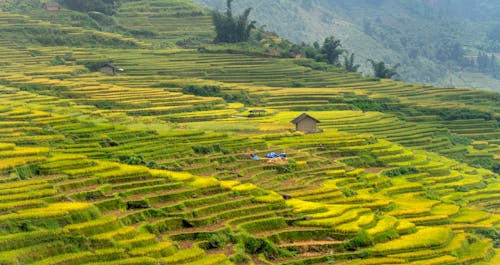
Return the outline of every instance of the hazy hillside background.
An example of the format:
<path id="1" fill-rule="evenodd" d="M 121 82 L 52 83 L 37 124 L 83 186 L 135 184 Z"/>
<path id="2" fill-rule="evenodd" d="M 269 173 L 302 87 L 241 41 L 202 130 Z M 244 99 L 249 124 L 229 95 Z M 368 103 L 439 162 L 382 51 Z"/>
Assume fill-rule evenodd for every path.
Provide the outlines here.
<path id="1" fill-rule="evenodd" d="M 390 64 L 401 63 L 399 70 L 402 80 L 412 82 L 420 82 L 439 85 L 462 86 L 500 91 L 500 67 L 479 65 L 477 59 L 479 53 L 484 53 L 491 61 L 492 55 L 500 59 L 500 0 L 418 0 L 414 1 L 396 0 L 353 0 L 349 1 L 333 0 L 236 0 L 233 5 L 237 11 L 253 6 L 252 18 L 258 21 L 260 25 L 298 43 L 302 42 L 311 43 L 315 41 L 321 41 L 326 37 L 332 35 L 342 40 L 344 48 L 355 52 L 364 72 L 370 73 L 365 59 L 371 58 L 385 61 Z M 226 0 L 192 0 L 209 8 L 224 9 Z"/>

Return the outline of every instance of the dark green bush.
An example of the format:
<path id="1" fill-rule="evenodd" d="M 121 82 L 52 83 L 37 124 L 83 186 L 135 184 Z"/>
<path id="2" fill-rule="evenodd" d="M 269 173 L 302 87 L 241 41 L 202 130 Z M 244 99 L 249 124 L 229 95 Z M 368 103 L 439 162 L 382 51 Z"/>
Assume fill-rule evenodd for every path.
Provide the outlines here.
<path id="1" fill-rule="evenodd" d="M 221 145 L 217 143 L 217 144 L 208 145 L 204 146 L 198 145 L 192 146 L 193 151 L 197 154 L 208 154 L 222 151 Z"/>
<path id="2" fill-rule="evenodd" d="M 212 234 L 208 239 L 208 247 L 211 248 L 224 248 L 230 240 L 232 238 L 225 232 L 217 232 L 219 233 Z"/>
<path id="3" fill-rule="evenodd" d="M 418 173 L 418 171 L 415 167 L 409 166 L 411 167 L 400 167 L 392 169 L 386 170 L 382 173 L 386 176 L 389 177 L 395 177 L 403 175 L 410 174 Z"/>
<path id="4" fill-rule="evenodd" d="M 342 188 L 340 189 L 344 196 L 347 197 L 352 197 L 357 195 L 357 192 L 351 189 L 347 188 Z"/>
<path id="5" fill-rule="evenodd" d="M 351 239 L 350 239 L 346 245 L 347 250 L 355 250 L 360 247 L 365 247 L 373 245 L 373 240 L 367 232 L 363 229 L 362 229 Z"/>

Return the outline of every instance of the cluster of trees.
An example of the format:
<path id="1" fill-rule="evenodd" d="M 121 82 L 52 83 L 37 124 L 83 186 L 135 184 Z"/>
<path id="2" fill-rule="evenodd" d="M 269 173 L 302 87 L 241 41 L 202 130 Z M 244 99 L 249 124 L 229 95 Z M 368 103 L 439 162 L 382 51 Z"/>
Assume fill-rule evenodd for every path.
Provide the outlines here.
<path id="1" fill-rule="evenodd" d="M 492 75 L 496 78 L 500 78 L 500 69 L 498 66 L 496 57 L 492 54 L 489 57 L 486 53 L 482 52 L 479 52 L 476 60 L 477 64 L 478 70 L 484 73 L 487 73 Z"/>
<path id="2" fill-rule="evenodd" d="M 308 58 L 312 58 L 319 62 L 323 62 L 338 67 L 342 67 L 349 72 L 357 72 L 360 66 L 361 65 L 355 63 L 355 53 L 350 53 L 342 47 L 341 41 L 332 36 L 325 39 L 322 45 L 315 41 L 312 45 L 305 44 L 297 45 L 293 45 L 291 50 L 298 50 Z M 374 76 L 380 78 L 393 78 L 399 75 L 396 70 L 399 64 L 391 68 L 386 65 L 384 61 L 377 62 L 373 60 L 368 60 L 373 70 Z M 291 55 L 286 50 L 282 56 L 287 57 Z"/>
<path id="3" fill-rule="evenodd" d="M 347 71 L 356 73 L 361 65 L 355 63 L 355 54 L 347 52 L 342 46 L 341 41 L 332 36 L 326 38 L 321 45 L 316 41 L 311 45 L 303 43 L 301 45 L 291 44 L 285 41 L 280 44 L 282 51 L 281 56 L 286 57 L 290 57 L 295 53 L 303 54 L 305 57 L 314 59 L 318 62 L 323 62 L 338 67 L 342 67 Z M 248 8 L 239 16 L 233 16 L 232 5 L 233 0 L 227 0 L 226 12 L 224 13 L 218 11 L 214 11 L 212 17 L 216 33 L 215 43 L 232 43 L 245 42 L 249 40 L 251 31 L 255 28 L 255 21 L 249 22 L 249 16 L 252 9 Z M 397 75 L 396 70 L 397 66 L 389 69 L 384 62 L 377 62 L 370 60 L 375 76 L 381 78 L 392 78 Z"/>
<path id="4" fill-rule="evenodd" d="M 250 7 L 244 11 L 242 15 L 234 17 L 232 10 L 232 4 L 233 0 L 227 0 L 226 12 L 222 13 L 218 11 L 214 11 L 212 17 L 216 32 L 215 43 L 235 43 L 248 41 L 250 36 L 251 30 L 255 28 L 255 21 L 249 22 L 249 16 L 252 9 Z"/>
<path id="5" fill-rule="evenodd" d="M 436 46 L 434 58 L 435 58 L 442 62 L 452 61 L 460 66 L 467 66 L 468 63 L 465 57 L 465 51 L 462 44 L 457 41 L 446 40 L 440 43 Z"/>
<path id="6" fill-rule="evenodd" d="M 500 25 L 498 25 L 489 32 L 488 35 L 489 40 L 500 43 Z"/>
<path id="7" fill-rule="evenodd" d="M 58 2 L 69 9 L 82 12 L 89 12 L 94 11 L 102 13 L 109 15 L 114 15 L 115 11 L 121 4 L 121 0 L 59 0 Z"/>
<path id="8" fill-rule="evenodd" d="M 211 97 L 220 97 L 229 102 L 240 102 L 245 104 L 250 105 L 254 104 L 256 99 L 248 94 L 249 93 L 243 90 L 235 93 L 231 93 L 224 91 L 218 86 L 200 85 L 190 85 L 182 88 L 182 93 L 186 94 L 190 94 L 198 96 Z"/>
<path id="9" fill-rule="evenodd" d="M 400 65 L 398 64 L 390 68 L 382 61 L 377 62 L 373 60 L 369 59 L 368 61 L 371 65 L 374 73 L 374 76 L 380 78 L 393 78 L 397 76 L 398 76 L 398 74 L 396 70 Z"/>

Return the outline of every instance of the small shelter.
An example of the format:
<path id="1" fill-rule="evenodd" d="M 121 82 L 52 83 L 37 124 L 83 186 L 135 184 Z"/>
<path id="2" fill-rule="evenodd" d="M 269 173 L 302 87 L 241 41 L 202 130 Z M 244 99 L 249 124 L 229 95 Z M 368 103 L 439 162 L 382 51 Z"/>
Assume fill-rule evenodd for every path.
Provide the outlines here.
<path id="1" fill-rule="evenodd" d="M 42 8 L 50 12 L 59 11 L 61 7 L 60 7 L 59 3 L 55 2 L 46 2 L 42 4 Z"/>
<path id="2" fill-rule="evenodd" d="M 295 58 L 301 58 L 302 56 L 302 51 L 299 49 L 290 49 L 289 51 L 292 57 Z"/>
<path id="3" fill-rule="evenodd" d="M 309 133 L 314 133 L 318 131 L 317 127 L 317 123 L 320 123 L 320 121 L 309 115 L 305 113 L 303 113 L 293 120 L 290 122 L 296 125 L 296 131 L 304 132 Z"/>
<path id="4" fill-rule="evenodd" d="M 110 75 L 116 75 L 118 71 L 119 72 L 123 71 L 123 69 L 116 66 L 110 63 L 107 63 L 103 65 L 99 70 L 104 73 Z"/>

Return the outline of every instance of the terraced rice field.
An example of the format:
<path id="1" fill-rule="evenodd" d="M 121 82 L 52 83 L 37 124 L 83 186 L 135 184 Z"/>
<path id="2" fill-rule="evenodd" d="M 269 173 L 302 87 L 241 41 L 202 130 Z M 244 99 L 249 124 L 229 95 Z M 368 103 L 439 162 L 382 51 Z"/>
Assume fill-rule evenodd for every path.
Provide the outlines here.
<path id="1" fill-rule="evenodd" d="M 498 264 L 499 181 L 492 165 L 500 163 L 498 94 L 455 88 L 440 88 L 363 77 L 337 69 L 320 71 L 301 66 L 304 59 L 282 59 L 222 51 L 205 52 L 174 46 L 179 41 L 207 42 L 213 35 L 207 11 L 184 1 L 156 1 L 125 1 L 115 17 L 124 25 L 137 30 L 156 31 L 157 35 L 138 39 L 61 25 L 40 15 L 35 18 L 10 13 L 0 16 L 0 30 L 21 25 L 51 26 L 71 33 L 104 35 L 137 44 L 128 47 L 44 45 L 28 41 L 21 45 L 8 38 L 0 40 L 0 252 L 0 264 L 335 264 Z M 319 120 L 321 132 L 313 134 L 295 132 L 291 120 L 305 111 Z M 88 71 L 80 62 L 109 60 L 126 70 L 116 77 Z M 182 93 L 190 86 L 219 88 L 219 95 L 197 95 Z M 287 161 L 264 159 L 269 152 L 287 153 Z M 60 65 L 51 63 L 55 58 L 70 53 L 73 58 Z M 263 116 L 252 117 L 248 112 L 255 109 L 267 110 Z M 257 154 L 261 160 L 249 159 L 251 153 Z M 149 16 L 158 12 L 167 16 Z"/>

